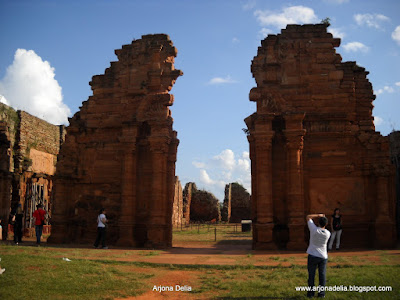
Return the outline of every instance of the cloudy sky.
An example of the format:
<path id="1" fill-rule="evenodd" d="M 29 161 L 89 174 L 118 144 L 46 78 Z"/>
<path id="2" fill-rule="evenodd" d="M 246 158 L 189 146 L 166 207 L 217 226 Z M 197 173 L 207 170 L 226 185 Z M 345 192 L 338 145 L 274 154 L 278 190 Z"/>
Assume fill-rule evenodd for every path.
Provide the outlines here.
<path id="1" fill-rule="evenodd" d="M 250 165 L 248 157 L 248 143 L 242 130 L 245 126 L 243 119 L 255 111 L 255 104 L 248 101 L 248 93 L 255 83 L 250 72 L 250 64 L 262 39 L 269 34 L 276 34 L 289 23 L 318 23 L 328 16 L 331 20 L 330 32 L 343 40 L 337 51 L 342 55 L 344 61 L 355 61 L 370 72 L 369 79 L 373 85 L 376 96 L 374 113 L 376 128 L 385 135 L 400 127 L 400 0 L 348 0 L 294 1 L 246 0 L 160 1 L 108 0 L 64 1 L 0 0 L 0 101 L 45 119 L 55 124 L 67 124 L 67 117 L 72 116 L 91 93 L 89 82 L 94 74 L 102 74 L 112 61 L 117 60 L 113 51 L 146 33 L 168 33 L 178 50 L 175 66 L 185 74 L 178 79 L 172 91 L 175 96 L 175 103 L 171 109 L 180 142 L 178 153 L 177 172 L 183 184 L 193 180 L 199 187 L 211 191 L 222 201 L 224 184 L 237 181 L 250 189 Z"/>

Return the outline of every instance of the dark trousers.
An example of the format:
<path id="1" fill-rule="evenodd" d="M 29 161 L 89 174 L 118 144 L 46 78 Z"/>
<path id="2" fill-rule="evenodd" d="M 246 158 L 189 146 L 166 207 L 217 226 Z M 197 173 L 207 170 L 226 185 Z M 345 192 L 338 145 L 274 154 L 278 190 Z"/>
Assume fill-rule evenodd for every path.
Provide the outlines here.
<path id="1" fill-rule="evenodd" d="M 106 228 L 104 227 L 98 227 L 97 230 L 97 236 L 94 245 L 97 248 L 101 240 L 102 246 L 102 247 L 106 247 L 106 242 L 105 244 L 106 238 Z"/>
<path id="2" fill-rule="evenodd" d="M 308 260 L 307 265 L 309 277 L 308 280 L 308 285 L 311 289 L 314 287 L 315 275 L 317 267 L 318 267 L 319 279 L 319 286 L 323 286 L 324 288 L 326 281 L 326 267 L 328 259 L 326 259 L 318 257 L 312 255 L 308 255 Z M 308 297 L 313 296 L 314 296 L 314 292 L 310 290 L 307 294 Z M 317 294 L 320 296 L 324 296 L 326 291 L 322 291 Z"/>
<path id="3" fill-rule="evenodd" d="M 20 243 L 22 239 L 22 222 L 18 222 L 16 221 L 14 225 L 14 242 L 16 243 Z"/>
<path id="4" fill-rule="evenodd" d="M 37 244 L 40 244 L 42 233 L 43 229 L 43 225 L 36 225 L 35 227 L 37 242 Z"/>

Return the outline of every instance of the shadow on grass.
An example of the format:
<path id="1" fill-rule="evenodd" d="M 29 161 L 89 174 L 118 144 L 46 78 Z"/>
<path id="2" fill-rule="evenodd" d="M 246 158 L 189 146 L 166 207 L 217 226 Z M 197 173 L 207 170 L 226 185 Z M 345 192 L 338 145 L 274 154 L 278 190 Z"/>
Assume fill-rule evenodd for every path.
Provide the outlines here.
<path id="1" fill-rule="evenodd" d="M 305 298 L 301 296 L 295 297 L 286 298 L 278 297 L 232 297 L 228 296 L 230 297 L 218 297 L 213 299 L 217 299 L 226 300 L 238 299 L 242 300 L 251 299 L 251 300 L 256 299 L 275 299 L 288 299 L 286 300 L 293 299 L 303 299 Z"/>

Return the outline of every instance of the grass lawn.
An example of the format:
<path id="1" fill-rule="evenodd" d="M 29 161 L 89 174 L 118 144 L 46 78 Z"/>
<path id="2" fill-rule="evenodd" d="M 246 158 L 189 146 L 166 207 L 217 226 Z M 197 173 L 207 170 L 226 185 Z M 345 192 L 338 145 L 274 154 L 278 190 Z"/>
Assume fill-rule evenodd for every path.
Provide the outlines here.
<path id="1" fill-rule="evenodd" d="M 296 291 L 294 287 L 307 285 L 307 270 L 305 264 L 306 255 L 302 253 L 288 253 L 284 255 L 277 253 L 269 255 L 249 250 L 239 254 L 231 253 L 211 254 L 206 257 L 213 259 L 213 264 L 205 259 L 205 263 L 190 261 L 191 256 L 184 251 L 180 254 L 168 250 L 124 249 L 96 250 L 98 249 L 48 247 L 12 246 L 0 244 L 1 267 L 7 269 L 0 277 L 0 299 L 108 299 L 142 297 L 139 299 L 159 299 L 165 297 L 169 299 L 305 299 L 305 292 Z M 356 256 L 343 253 L 333 254 L 328 263 L 326 286 L 375 286 L 392 286 L 393 292 L 372 292 L 368 293 L 348 292 L 327 292 L 326 299 L 400 299 L 400 277 L 399 251 L 373 251 L 356 253 Z M 210 230 L 206 226 L 198 232 L 198 228 L 174 233 L 174 240 L 184 243 L 186 236 L 190 242 L 203 243 L 207 245 L 211 242 L 205 238 Z M 220 238 L 215 245 L 222 240 L 231 241 L 247 239 L 251 234 L 237 233 L 220 228 Z M 154 286 L 168 286 L 177 284 L 191 286 L 192 292 L 162 292 L 152 291 Z M 175 263 L 174 257 L 188 255 L 189 263 L 183 264 Z M 219 260 L 227 259 L 234 262 L 227 264 L 218 264 Z M 62 257 L 68 257 L 71 261 L 65 261 Z M 205 256 L 201 253 L 195 253 L 201 257 Z"/>
<path id="2" fill-rule="evenodd" d="M 228 225 L 216 225 L 196 224 L 186 226 L 174 228 L 173 235 L 173 242 L 203 242 L 210 243 L 219 242 L 223 244 L 242 243 L 251 243 L 252 237 L 252 232 L 241 232 L 241 224 L 235 225 L 234 224 Z"/>

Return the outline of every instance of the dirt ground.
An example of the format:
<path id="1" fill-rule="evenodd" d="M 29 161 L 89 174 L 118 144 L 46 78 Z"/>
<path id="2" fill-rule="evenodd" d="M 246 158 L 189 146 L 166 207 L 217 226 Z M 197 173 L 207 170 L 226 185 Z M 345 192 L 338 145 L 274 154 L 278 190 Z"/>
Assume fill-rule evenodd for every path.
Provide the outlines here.
<path id="1" fill-rule="evenodd" d="M 155 256 L 128 255 L 122 259 L 125 261 L 140 261 L 153 263 L 174 264 L 240 265 L 252 264 L 258 266 L 278 266 L 303 265 L 307 265 L 307 253 L 300 251 L 296 252 L 292 251 L 252 251 L 250 245 L 226 245 L 222 246 L 210 245 L 206 245 L 199 243 L 182 243 L 167 251 L 160 251 Z M 400 250 L 374 250 L 352 249 L 344 249 L 342 250 L 329 252 L 329 263 L 331 266 L 339 264 L 360 265 L 368 264 L 372 265 L 400 264 Z M 156 275 L 152 280 L 156 286 L 164 286 L 187 285 L 192 286 L 196 284 L 195 279 L 202 272 L 178 270 L 180 271 L 157 272 Z M 159 292 L 151 290 L 137 297 L 125 298 L 124 299 L 207 299 L 211 296 L 209 293 L 203 295 L 170 291 Z M 124 251 L 115 249 L 113 252 Z M 385 259 L 389 256 L 390 260 Z"/>
<path id="2" fill-rule="evenodd" d="M 302 251 L 285 251 L 281 250 L 255 251 L 251 249 L 251 243 L 231 244 L 210 243 L 186 241 L 174 242 L 174 247 L 165 250 L 143 249 L 132 249 L 112 247 L 108 250 L 92 249 L 92 245 L 42 245 L 48 249 L 60 250 L 71 259 L 83 259 L 124 261 L 129 262 L 141 262 L 158 264 L 191 265 L 219 265 L 245 266 L 249 265 L 260 266 L 279 266 L 284 267 L 294 265 L 306 266 L 307 262 L 306 248 Z M 167 270 L 163 268 L 143 268 L 133 265 L 120 266 L 133 273 L 152 274 L 150 282 L 156 286 L 172 286 L 174 291 L 153 291 L 152 289 L 137 297 L 122 298 L 126 299 L 208 299 L 212 296 L 212 292 L 198 294 L 175 291 L 175 285 L 195 287 L 198 283 L 198 278 L 204 271 L 194 269 L 186 270 Z M 339 251 L 329 252 L 328 266 L 334 266 L 339 264 L 354 265 L 389 265 L 400 264 L 400 249 L 390 250 L 380 250 L 348 249 L 344 248 Z M 26 241 L 23 245 L 30 246 L 31 241 Z M 82 252 L 82 248 L 87 250 Z"/>

